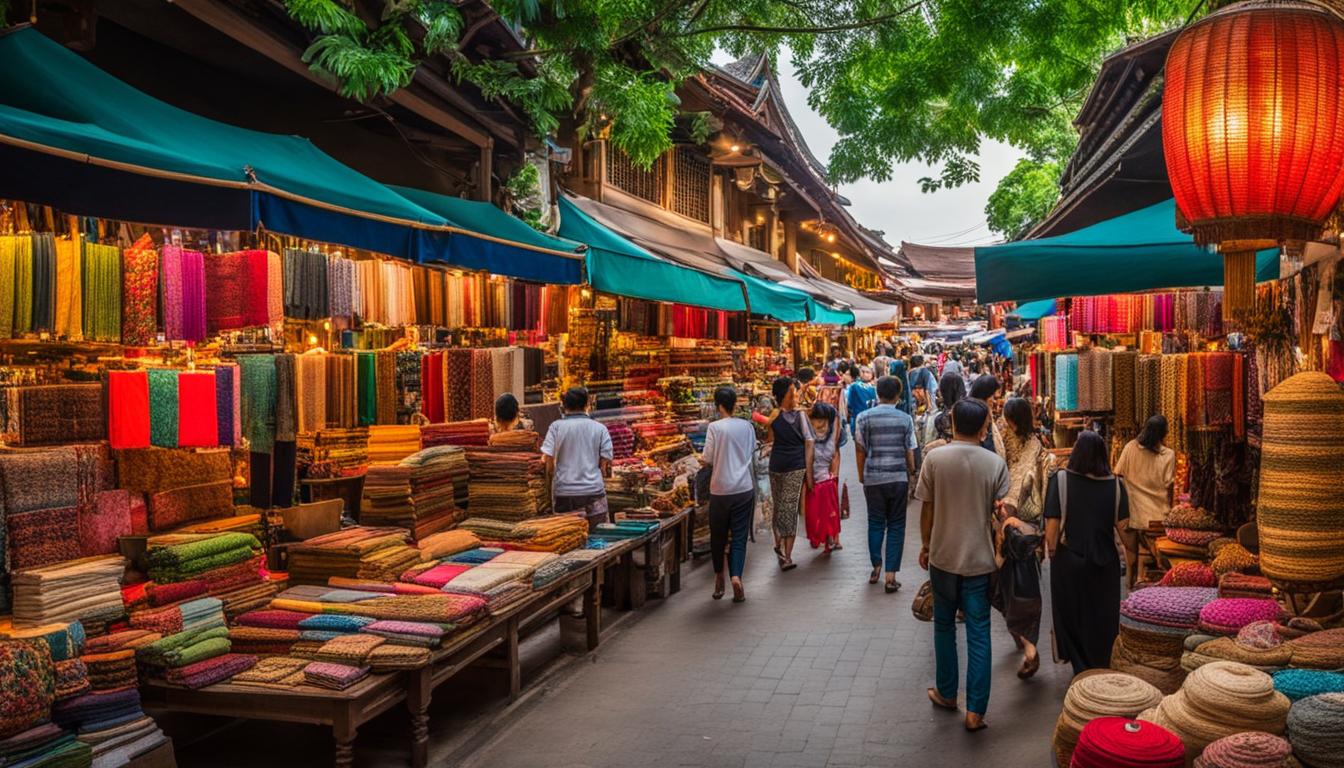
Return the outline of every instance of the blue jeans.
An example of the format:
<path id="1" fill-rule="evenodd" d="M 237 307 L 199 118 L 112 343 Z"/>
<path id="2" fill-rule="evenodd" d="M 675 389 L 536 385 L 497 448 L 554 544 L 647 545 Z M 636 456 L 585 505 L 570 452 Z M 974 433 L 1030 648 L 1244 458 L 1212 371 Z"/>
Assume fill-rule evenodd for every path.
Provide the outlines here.
<path id="1" fill-rule="evenodd" d="M 965 577 L 930 567 L 929 571 L 934 597 L 933 623 L 936 664 L 936 687 L 939 694 L 950 701 L 957 698 L 959 675 L 956 641 L 956 616 L 959 609 L 964 613 L 967 649 L 966 710 L 982 715 L 986 712 L 990 690 L 991 672 L 989 575 Z"/>
<path id="2" fill-rule="evenodd" d="M 896 572 L 900 570 L 905 536 L 908 487 L 908 481 L 899 481 L 877 485 L 864 485 L 864 491 L 868 522 L 868 541 L 871 563 L 874 568 L 881 567 L 885 561 L 885 572 Z"/>

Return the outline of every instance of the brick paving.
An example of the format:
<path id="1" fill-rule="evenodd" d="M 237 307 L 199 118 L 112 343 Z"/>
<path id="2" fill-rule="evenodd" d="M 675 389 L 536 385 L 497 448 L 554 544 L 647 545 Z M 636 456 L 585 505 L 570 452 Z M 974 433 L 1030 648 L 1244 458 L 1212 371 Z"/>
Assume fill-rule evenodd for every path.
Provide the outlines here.
<path id="1" fill-rule="evenodd" d="M 993 614 L 994 669 L 987 732 L 966 734 L 960 716 L 931 708 L 924 694 L 933 676 L 932 625 L 915 620 L 909 608 L 913 594 L 926 577 L 918 567 L 917 508 L 911 510 L 900 579 L 905 587 L 893 596 L 868 583 L 865 519 L 850 452 L 844 470 L 856 508 L 842 531 L 843 550 L 830 556 L 816 554 L 803 541 L 794 556 L 800 567 L 786 574 L 778 571 L 764 530 L 749 550 L 745 579 L 748 602 L 711 601 L 712 571 L 705 561 L 683 580 L 683 593 L 650 607 L 642 617 L 600 647 L 590 664 L 580 664 L 548 684 L 545 693 L 501 719 L 489 741 L 464 758 L 463 767 L 662 766 L 937 766 L 994 764 L 997 768 L 1050 765 L 1050 735 L 1070 676 L 1068 668 L 1045 661 L 1036 678 L 1023 683 L 1014 676 L 1020 659 L 998 613 Z M 1048 602 L 1042 638 L 1048 645 Z"/>

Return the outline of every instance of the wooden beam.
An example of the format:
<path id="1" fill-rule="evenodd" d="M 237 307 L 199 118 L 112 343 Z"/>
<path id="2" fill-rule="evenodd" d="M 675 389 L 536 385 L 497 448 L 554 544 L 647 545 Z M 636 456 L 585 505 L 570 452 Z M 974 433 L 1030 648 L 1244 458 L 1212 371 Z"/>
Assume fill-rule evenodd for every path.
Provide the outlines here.
<path id="1" fill-rule="evenodd" d="M 480 158 L 478 168 L 477 191 L 477 199 L 488 202 L 493 202 L 492 197 L 493 186 L 492 182 L 493 166 L 493 157 L 494 141 L 489 139 L 486 146 L 480 148 Z"/>
<path id="2" fill-rule="evenodd" d="M 218 0 L 167 0 L 192 16 L 295 73 L 333 92 L 338 90 L 337 84 L 330 78 L 317 75 L 301 58 L 301 53 L 285 41 L 246 19 Z M 470 125 L 454 115 L 404 88 L 388 96 L 392 101 L 461 136 L 477 147 L 487 146 L 488 135 L 478 128 Z"/>

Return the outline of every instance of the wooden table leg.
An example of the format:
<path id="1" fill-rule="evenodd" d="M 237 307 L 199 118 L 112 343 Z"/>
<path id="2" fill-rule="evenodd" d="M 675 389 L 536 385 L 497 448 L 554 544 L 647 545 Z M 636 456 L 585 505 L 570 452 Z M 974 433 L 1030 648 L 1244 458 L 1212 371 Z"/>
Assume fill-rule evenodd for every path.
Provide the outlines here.
<path id="1" fill-rule="evenodd" d="M 349 708 L 345 708 L 334 717 L 333 728 L 333 733 L 335 740 L 334 763 L 335 768 L 352 768 L 354 753 L 353 746 L 357 733 L 354 714 Z"/>
<path id="2" fill-rule="evenodd" d="M 408 672 L 408 687 L 406 703 L 409 712 L 412 738 L 411 757 L 412 768 L 425 768 L 428 763 L 429 720 L 428 709 L 432 694 L 432 676 L 430 667 L 426 667 Z"/>
<path id="3" fill-rule="evenodd" d="M 521 665 L 519 648 L 520 644 L 518 618 L 510 618 L 507 627 L 507 659 L 510 690 L 509 694 L 510 702 L 515 701 L 521 691 Z"/>
<path id="4" fill-rule="evenodd" d="M 594 570 L 592 582 L 584 597 L 584 609 L 588 652 L 596 649 L 600 643 L 601 623 L 601 588 L 603 571 L 599 568 Z"/>

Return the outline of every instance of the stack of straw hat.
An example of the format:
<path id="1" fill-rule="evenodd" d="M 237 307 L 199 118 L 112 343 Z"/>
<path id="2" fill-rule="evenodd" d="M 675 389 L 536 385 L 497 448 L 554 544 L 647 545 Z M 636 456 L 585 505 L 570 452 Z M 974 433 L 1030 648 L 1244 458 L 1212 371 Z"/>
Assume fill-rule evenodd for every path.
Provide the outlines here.
<path id="1" fill-rule="evenodd" d="M 1288 741 L 1278 736 L 1258 731 L 1248 731 L 1224 737 L 1210 744 L 1194 762 L 1194 768 L 1296 768 L 1297 763 L 1292 756 L 1292 748 Z"/>
<path id="2" fill-rule="evenodd" d="M 1288 738 L 1298 759 L 1305 765 L 1315 768 L 1340 768 L 1344 763 L 1344 693 L 1327 693 L 1305 698 L 1293 704 L 1287 719 Z"/>
<path id="3" fill-rule="evenodd" d="M 1265 672 L 1273 672 L 1286 667 L 1291 659 L 1291 649 L 1281 645 L 1271 648 L 1259 648 L 1242 644 L 1230 637 L 1222 637 L 1204 642 L 1191 651 L 1187 651 L 1182 658 L 1182 666 L 1189 672 L 1205 664 L 1218 661 L 1230 661 L 1248 665 Z"/>
<path id="4" fill-rule="evenodd" d="M 1090 670 L 1075 677 L 1066 694 L 1063 707 L 1054 731 L 1053 744 L 1059 766 L 1068 766 L 1082 730 L 1093 720 L 1104 717 L 1116 717 L 1131 718 L 1161 701 L 1162 695 L 1154 686 L 1134 676 L 1105 670 Z"/>
<path id="5" fill-rule="evenodd" d="M 1290 703 L 1286 697 L 1274 690 L 1272 679 L 1266 674 L 1246 665 L 1233 662 L 1218 661 L 1203 665 L 1190 674 L 1179 691 L 1164 698 L 1155 708 L 1144 711 L 1138 718 L 1161 725 L 1176 734 L 1184 744 L 1189 760 L 1193 760 L 1211 743 L 1223 737 L 1246 731 L 1256 730 L 1278 735 L 1284 732 Z"/>
<path id="6" fill-rule="evenodd" d="M 1330 582 L 1344 577 L 1344 527 L 1338 524 L 1344 517 L 1344 495 L 1338 491 L 1344 484 L 1344 394 L 1327 373 L 1304 371 L 1289 378 L 1264 395 L 1263 437 L 1257 512 L 1261 571 L 1276 582 L 1316 584 Z"/>

